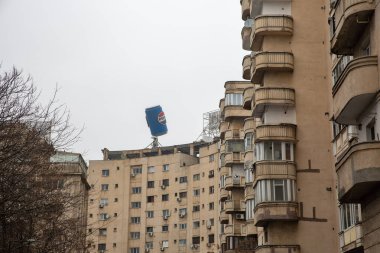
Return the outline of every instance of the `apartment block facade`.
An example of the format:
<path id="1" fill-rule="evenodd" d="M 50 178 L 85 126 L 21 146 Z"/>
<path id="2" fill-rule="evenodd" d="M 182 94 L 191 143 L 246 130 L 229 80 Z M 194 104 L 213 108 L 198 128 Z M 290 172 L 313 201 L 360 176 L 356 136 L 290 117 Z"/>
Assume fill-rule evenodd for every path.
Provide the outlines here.
<path id="1" fill-rule="evenodd" d="M 130 253 L 153 252 L 218 252 L 217 238 L 219 229 L 218 215 L 219 209 L 218 199 L 219 195 L 218 187 L 219 141 L 212 143 L 196 143 L 151 149 L 120 151 L 113 151 L 103 150 L 104 159 L 99 161 L 90 161 L 89 180 L 93 188 L 89 198 L 89 241 L 89 252 L 126 252 Z"/>

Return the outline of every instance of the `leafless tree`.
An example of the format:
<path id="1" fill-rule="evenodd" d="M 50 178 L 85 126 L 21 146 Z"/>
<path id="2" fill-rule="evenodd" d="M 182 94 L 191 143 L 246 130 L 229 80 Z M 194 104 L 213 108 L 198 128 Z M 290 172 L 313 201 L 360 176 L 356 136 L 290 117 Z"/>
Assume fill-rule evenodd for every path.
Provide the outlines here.
<path id="1" fill-rule="evenodd" d="M 55 94 L 45 106 L 39 103 L 39 93 L 30 77 L 26 77 L 14 67 L 11 71 L 0 73 L 0 252 L 9 253 L 18 252 L 35 252 L 39 253 L 56 252 L 85 252 L 85 231 L 83 227 L 83 217 L 74 213 L 82 196 L 74 196 L 70 190 L 70 182 L 66 182 L 60 166 L 53 166 L 50 160 L 51 156 L 58 150 L 70 147 L 78 138 L 79 131 L 70 125 L 68 112 L 65 106 L 58 105 Z"/>

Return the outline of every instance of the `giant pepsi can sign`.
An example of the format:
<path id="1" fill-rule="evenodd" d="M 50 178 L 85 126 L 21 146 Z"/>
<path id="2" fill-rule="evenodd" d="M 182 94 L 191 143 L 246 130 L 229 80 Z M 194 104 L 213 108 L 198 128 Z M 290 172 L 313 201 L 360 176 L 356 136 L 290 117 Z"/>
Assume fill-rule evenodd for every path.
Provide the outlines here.
<path id="1" fill-rule="evenodd" d="M 146 118 L 148 126 L 150 129 L 151 135 L 156 137 L 159 136 L 166 134 L 168 130 L 167 127 L 166 122 L 166 118 L 161 106 L 153 106 L 155 107 L 146 108 L 145 110 Z"/>

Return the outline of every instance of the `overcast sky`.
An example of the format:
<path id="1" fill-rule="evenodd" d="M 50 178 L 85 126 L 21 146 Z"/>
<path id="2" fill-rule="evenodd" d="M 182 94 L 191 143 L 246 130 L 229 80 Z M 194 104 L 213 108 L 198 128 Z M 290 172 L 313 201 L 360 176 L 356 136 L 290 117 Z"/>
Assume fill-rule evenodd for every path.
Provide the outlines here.
<path id="1" fill-rule="evenodd" d="M 83 153 L 86 160 L 103 159 L 100 150 L 105 147 L 111 150 L 135 149 L 144 148 L 151 142 L 150 133 L 145 120 L 145 108 L 155 105 L 161 105 L 166 115 L 169 130 L 168 135 L 159 138 L 161 145 L 170 145 L 193 142 L 202 131 L 202 113 L 217 109 L 219 100 L 224 94 L 224 82 L 228 80 L 241 80 L 241 63 L 244 55 L 249 54 L 241 49 L 241 29 L 243 25 L 240 15 L 240 0 L 104 0 L 0 0 L 0 60 L 2 64 L 2 71 L 10 69 L 13 65 L 32 76 L 36 85 L 42 92 L 42 100 L 52 96 L 55 86 L 59 87 L 58 97 L 60 102 L 66 104 L 71 111 L 72 123 L 79 128 L 85 126 L 80 141 L 70 150 Z"/>

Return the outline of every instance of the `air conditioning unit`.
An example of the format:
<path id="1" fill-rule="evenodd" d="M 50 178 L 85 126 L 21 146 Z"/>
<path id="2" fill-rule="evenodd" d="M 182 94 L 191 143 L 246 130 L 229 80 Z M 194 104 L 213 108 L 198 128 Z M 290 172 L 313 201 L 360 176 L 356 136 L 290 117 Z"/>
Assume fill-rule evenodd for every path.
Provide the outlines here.
<path id="1" fill-rule="evenodd" d="M 194 244 L 191 244 L 190 247 L 192 249 L 194 249 Z"/>
<path id="2" fill-rule="evenodd" d="M 153 232 L 148 232 L 148 235 L 151 237 L 153 237 Z"/>
<path id="3" fill-rule="evenodd" d="M 211 224 L 207 224 L 207 229 L 211 229 L 212 225 L 211 227 Z"/>
<path id="4" fill-rule="evenodd" d="M 148 253 L 150 252 L 150 249 L 149 248 L 145 248 L 145 252 Z"/>
<path id="5" fill-rule="evenodd" d="M 186 213 L 179 213 L 179 217 L 182 218 L 184 218 L 186 215 Z"/>
<path id="6" fill-rule="evenodd" d="M 167 215 L 166 215 L 162 217 L 164 218 L 162 219 L 167 220 L 169 216 Z"/>
<path id="7" fill-rule="evenodd" d="M 181 202 L 181 198 L 179 197 L 177 197 L 177 201 L 180 202 Z"/>
<path id="8" fill-rule="evenodd" d="M 164 189 L 162 190 L 166 189 L 166 185 L 161 185 L 161 189 Z"/>
<path id="9" fill-rule="evenodd" d="M 192 249 L 196 249 L 200 246 L 197 244 L 191 244 L 190 247 Z"/>
<path id="10" fill-rule="evenodd" d="M 131 175 L 131 177 L 135 177 L 136 175 L 136 174 L 132 172 Z"/>
<path id="11" fill-rule="evenodd" d="M 161 251 L 165 251 L 165 247 L 161 247 L 160 249 Z"/>
<path id="12" fill-rule="evenodd" d="M 105 253 L 105 250 L 99 250 L 99 253 Z"/>
<path id="13" fill-rule="evenodd" d="M 236 214 L 235 217 L 237 219 L 242 220 L 246 219 L 244 217 L 244 214 Z"/>

